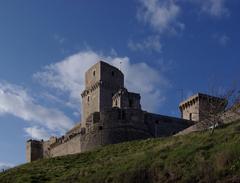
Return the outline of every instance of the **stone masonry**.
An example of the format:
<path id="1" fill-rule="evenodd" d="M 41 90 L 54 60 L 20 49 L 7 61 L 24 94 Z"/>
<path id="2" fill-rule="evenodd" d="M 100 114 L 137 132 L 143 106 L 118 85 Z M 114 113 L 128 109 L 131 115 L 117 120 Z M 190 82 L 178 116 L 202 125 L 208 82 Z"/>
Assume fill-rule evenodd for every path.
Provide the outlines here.
<path id="1" fill-rule="evenodd" d="M 156 114 L 150 113 L 141 109 L 140 94 L 129 92 L 124 86 L 124 75 L 120 70 L 102 61 L 100 61 L 91 67 L 85 74 L 85 89 L 82 93 L 82 117 L 81 122 L 71 129 L 62 137 L 52 137 L 46 141 L 28 140 L 26 150 L 27 161 L 30 162 L 39 159 L 66 155 L 84 152 L 106 145 L 120 143 L 125 141 L 161 137 L 173 135 L 187 128 L 192 125 L 201 118 L 201 114 L 199 112 L 199 99 L 194 99 L 201 96 L 194 97 L 188 102 L 180 103 L 180 109 L 182 113 L 182 118 L 177 118 Z M 192 112 L 188 112 L 188 107 Z"/>
<path id="2" fill-rule="evenodd" d="M 226 106 L 227 102 L 225 99 L 208 95 L 207 94 L 197 93 L 197 94 L 192 96 L 186 100 L 180 103 L 179 108 L 181 112 L 181 115 L 183 119 L 191 120 L 196 122 L 204 120 L 205 117 L 206 119 L 206 114 L 211 111 L 220 112 L 224 110 Z M 217 111 L 214 110 L 219 110 Z"/>

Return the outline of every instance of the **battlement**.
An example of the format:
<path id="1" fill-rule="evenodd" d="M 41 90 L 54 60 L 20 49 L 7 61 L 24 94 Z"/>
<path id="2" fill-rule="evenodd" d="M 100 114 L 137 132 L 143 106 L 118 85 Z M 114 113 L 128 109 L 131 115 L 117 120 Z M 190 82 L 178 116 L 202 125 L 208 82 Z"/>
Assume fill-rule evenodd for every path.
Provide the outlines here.
<path id="1" fill-rule="evenodd" d="M 198 93 L 190 97 L 186 100 L 180 103 L 179 108 L 181 112 L 182 118 L 194 121 L 199 121 L 204 120 L 204 117 L 207 116 L 203 114 L 208 112 L 206 111 L 211 111 L 220 112 L 224 110 L 227 104 L 227 101 L 223 98 L 208 95 L 206 94 Z"/>
<path id="2" fill-rule="evenodd" d="M 198 121 L 202 118 L 201 109 L 210 109 L 207 104 L 215 104 L 223 100 L 222 99 L 202 94 L 198 94 L 181 103 L 179 107 L 182 114 L 182 119 L 173 117 L 150 113 L 141 109 L 141 96 L 137 93 L 129 92 L 124 86 L 124 75 L 120 70 L 102 61 L 100 61 L 91 67 L 85 74 L 85 88 L 81 95 L 82 97 L 82 118 L 81 122 L 67 132 L 64 136 L 58 137 L 52 137 L 46 141 L 41 141 L 31 140 L 27 141 L 27 161 L 30 162 L 39 159 L 66 155 L 84 152 L 105 145 L 140 139 L 160 137 L 173 135 L 193 125 L 193 120 Z"/>
<path id="3" fill-rule="evenodd" d="M 136 93 L 128 92 L 126 88 L 120 88 L 117 93 L 112 97 L 112 106 L 115 107 L 124 108 L 128 108 L 141 109 L 140 98 L 141 100 L 140 94 Z"/>
<path id="4" fill-rule="evenodd" d="M 102 61 L 100 61 L 92 66 L 85 74 L 85 90 L 81 93 L 82 99 L 82 104 L 83 108 L 82 115 L 82 120 L 83 126 L 86 125 L 85 122 L 88 117 L 91 113 L 103 111 L 105 108 L 109 108 L 112 107 L 112 97 L 120 88 L 124 87 L 124 76 L 122 72 L 118 69 Z"/>

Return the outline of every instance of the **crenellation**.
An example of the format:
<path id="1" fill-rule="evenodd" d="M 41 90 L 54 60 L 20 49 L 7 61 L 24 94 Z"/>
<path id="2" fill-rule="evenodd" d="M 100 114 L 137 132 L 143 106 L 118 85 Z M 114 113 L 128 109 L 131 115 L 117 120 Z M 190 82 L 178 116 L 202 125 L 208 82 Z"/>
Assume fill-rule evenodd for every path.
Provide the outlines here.
<path id="1" fill-rule="evenodd" d="M 180 103 L 179 108 L 181 112 L 181 115 L 183 119 L 191 120 L 196 122 L 204 120 L 204 118 L 207 117 L 203 114 L 206 113 L 211 110 L 213 111 L 216 110 L 220 110 L 220 111 L 216 111 L 214 112 L 219 112 L 224 109 L 226 107 L 226 103 L 225 99 L 208 95 L 200 93 L 197 94 Z M 221 106 L 217 108 L 219 109 L 216 109 L 216 106 L 220 105 L 218 104 L 224 104 Z"/>
<path id="2" fill-rule="evenodd" d="M 204 95 L 195 95 L 180 104 L 179 108 L 183 118 L 177 118 L 150 113 L 141 109 L 141 96 L 137 93 L 129 92 L 124 86 L 124 75 L 119 69 L 104 62 L 100 61 L 92 66 L 85 74 L 85 90 L 81 93 L 82 101 L 82 115 L 81 122 L 77 124 L 62 137 L 52 137 L 46 141 L 41 141 L 31 140 L 27 142 L 27 161 L 30 162 L 39 159 L 60 156 L 88 151 L 104 145 L 113 144 L 127 141 L 150 138 L 160 137 L 172 135 L 194 124 L 193 121 L 198 121 L 201 116 L 199 110 Z M 190 119 L 189 112 L 192 115 Z"/>

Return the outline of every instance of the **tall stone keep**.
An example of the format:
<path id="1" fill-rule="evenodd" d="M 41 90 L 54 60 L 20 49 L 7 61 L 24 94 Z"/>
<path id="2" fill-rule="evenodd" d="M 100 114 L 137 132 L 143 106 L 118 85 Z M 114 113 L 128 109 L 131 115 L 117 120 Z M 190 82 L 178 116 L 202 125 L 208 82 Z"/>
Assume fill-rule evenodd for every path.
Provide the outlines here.
<path id="1" fill-rule="evenodd" d="M 82 117 L 81 122 L 77 124 L 64 135 L 60 137 L 52 137 L 46 141 L 30 140 L 27 141 L 26 151 L 27 161 L 30 162 L 43 158 L 47 158 L 60 156 L 79 153 L 88 151 L 104 145 L 120 143 L 127 141 L 158 137 L 168 136 L 176 133 L 188 127 L 194 123 L 192 121 L 156 114 L 150 113 L 141 109 L 141 97 L 139 93 L 129 92 L 124 86 L 124 75 L 119 69 L 104 62 L 100 61 L 91 67 L 85 74 L 85 88 L 81 95 L 82 97 Z"/>
<path id="2" fill-rule="evenodd" d="M 100 112 L 107 108 L 111 108 L 112 106 L 112 98 L 114 95 L 119 89 L 124 87 L 124 76 L 122 72 L 118 69 L 104 62 L 100 61 L 91 67 L 85 74 L 85 90 L 81 93 L 82 99 L 82 126 L 85 126 L 86 124 L 87 119 L 89 115 L 95 112 Z"/>

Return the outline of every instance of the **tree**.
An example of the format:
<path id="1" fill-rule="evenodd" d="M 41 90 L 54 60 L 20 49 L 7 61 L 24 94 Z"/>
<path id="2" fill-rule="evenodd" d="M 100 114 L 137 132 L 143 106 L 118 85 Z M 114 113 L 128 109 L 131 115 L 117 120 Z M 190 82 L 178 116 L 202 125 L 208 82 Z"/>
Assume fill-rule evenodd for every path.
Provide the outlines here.
<path id="1" fill-rule="evenodd" d="M 203 99 L 201 106 L 203 106 L 199 108 L 199 113 L 202 117 L 202 120 L 200 120 L 198 126 L 203 129 L 210 129 L 212 135 L 214 132 L 215 128 L 222 124 L 231 122 L 240 118 L 240 91 L 235 89 L 232 89 L 227 91 L 224 95 L 218 95 L 217 97 L 213 97 L 207 94 L 204 100 Z"/>

